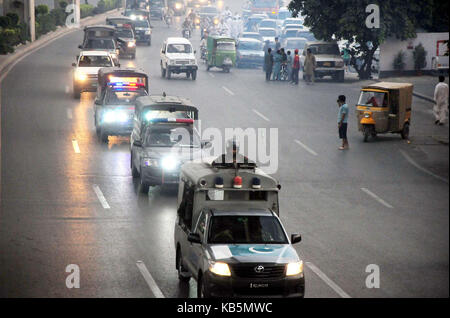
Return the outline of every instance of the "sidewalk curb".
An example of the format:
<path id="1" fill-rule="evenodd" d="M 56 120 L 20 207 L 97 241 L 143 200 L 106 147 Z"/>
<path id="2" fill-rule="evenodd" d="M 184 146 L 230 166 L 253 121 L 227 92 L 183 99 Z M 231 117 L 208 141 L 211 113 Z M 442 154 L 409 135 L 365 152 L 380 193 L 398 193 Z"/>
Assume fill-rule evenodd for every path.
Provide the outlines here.
<path id="1" fill-rule="evenodd" d="M 79 30 L 83 27 L 97 20 L 100 20 L 106 16 L 112 13 L 118 12 L 123 8 L 121 8 L 108 11 L 99 15 L 86 17 L 80 20 L 80 27 L 76 28 L 60 27 L 56 30 L 41 36 L 39 39 L 34 42 L 22 45 L 12 54 L 7 55 L 6 59 L 0 63 L 0 81 L 2 80 L 2 76 L 7 71 L 13 67 L 15 61 L 22 57 L 26 54 L 34 50 L 36 50 L 44 46 L 57 38 L 72 32 Z"/>

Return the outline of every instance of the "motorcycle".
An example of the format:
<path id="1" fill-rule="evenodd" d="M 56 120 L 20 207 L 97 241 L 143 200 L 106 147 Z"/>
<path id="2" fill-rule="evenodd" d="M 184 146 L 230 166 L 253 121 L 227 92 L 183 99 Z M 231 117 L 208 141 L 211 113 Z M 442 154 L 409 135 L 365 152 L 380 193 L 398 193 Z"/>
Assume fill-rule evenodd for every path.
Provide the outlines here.
<path id="1" fill-rule="evenodd" d="M 201 61 L 202 59 L 205 63 L 207 58 L 207 56 L 206 58 L 207 50 L 206 46 L 201 46 L 200 50 L 201 54 Z"/>
<path id="2" fill-rule="evenodd" d="M 169 28 L 172 23 L 172 17 L 170 16 L 165 16 L 164 20 Z"/>
<path id="3" fill-rule="evenodd" d="M 184 38 L 189 39 L 191 36 L 191 30 L 186 28 L 184 30 L 183 28 L 182 34 Z"/>

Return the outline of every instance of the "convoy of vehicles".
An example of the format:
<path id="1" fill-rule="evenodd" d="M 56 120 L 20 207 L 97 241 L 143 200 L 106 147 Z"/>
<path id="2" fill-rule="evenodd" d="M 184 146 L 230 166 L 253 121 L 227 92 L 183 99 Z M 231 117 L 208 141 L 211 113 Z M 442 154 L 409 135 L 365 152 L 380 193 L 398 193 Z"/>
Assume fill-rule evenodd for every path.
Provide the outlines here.
<path id="1" fill-rule="evenodd" d="M 411 120 L 412 101 L 413 85 L 408 83 L 401 83 L 381 82 L 366 86 L 362 88 L 358 103 L 356 107 L 356 111 L 359 131 L 363 133 L 364 140 L 366 143 L 371 135 L 374 139 L 378 134 L 385 133 L 400 133 L 403 139 L 408 139 Z"/>
<path id="2" fill-rule="evenodd" d="M 197 76 L 198 65 L 196 59 L 194 50 L 190 41 L 184 38 L 168 37 L 163 43 L 160 53 L 161 61 L 160 59 L 161 72 L 161 76 L 170 79 L 173 74 L 185 73 L 187 78 L 191 77 L 193 81 L 196 80 Z"/>
<path id="3" fill-rule="evenodd" d="M 260 171 L 254 163 L 237 160 L 238 154 L 234 158 L 235 163 L 223 163 L 220 157 L 211 162 L 190 162 L 183 165 L 179 181 L 177 217 L 174 234 L 174 240 L 176 255 L 176 267 L 179 279 L 186 284 L 193 277 L 197 283 L 197 294 L 198 298 L 219 297 L 304 297 L 305 281 L 302 262 L 292 245 L 300 241 L 302 236 L 295 234 L 288 236 L 279 218 L 279 205 L 278 194 L 280 187 L 276 180 Z"/>
<path id="4" fill-rule="evenodd" d="M 306 56 L 307 49 L 311 49 L 311 51 L 314 55 L 316 59 L 315 78 L 322 78 L 325 76 L 331 76 L 335 81 L 340 82 L 344 82 L 345 73 L 345 69 L 344 62 L 340 54 L 340 51 L 337 42 L 331 42 L 317 41 L 315 42 L 307 42 L 304 48 L 303 54 L 301 56 L 302 65 L 304 65 L 304 60 Z"/>

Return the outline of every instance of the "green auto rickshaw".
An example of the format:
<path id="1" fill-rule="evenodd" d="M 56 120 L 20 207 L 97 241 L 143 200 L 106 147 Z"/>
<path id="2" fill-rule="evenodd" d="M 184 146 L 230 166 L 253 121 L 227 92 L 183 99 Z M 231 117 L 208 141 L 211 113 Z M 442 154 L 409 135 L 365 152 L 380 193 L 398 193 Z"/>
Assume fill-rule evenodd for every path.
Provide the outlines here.
<path id="1" fill-rule="evenodd" d="M 222 68 L 224 72 L 230 72 L 230 69 L 235 66 L 236 60 L 236 43 L 234 39 L 229 37 L 212 35 L 207 38 L 207 56 L 206 63 L 208 72 L 212 67 Z"/>

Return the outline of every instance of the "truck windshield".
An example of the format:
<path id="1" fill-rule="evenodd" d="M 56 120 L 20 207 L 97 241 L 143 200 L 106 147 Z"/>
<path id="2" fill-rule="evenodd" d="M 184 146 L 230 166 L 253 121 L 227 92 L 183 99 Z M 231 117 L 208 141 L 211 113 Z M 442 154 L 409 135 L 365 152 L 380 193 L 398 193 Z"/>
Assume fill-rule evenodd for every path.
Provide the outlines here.
<path id="1" fill-rule="evenodd" d="M 143 96 L 147 95 L 144 89 L 140 89 L 136 90 L 137 89 L 129 90 L 123 89 L 119 90 L 115 89 L 109 89 L 106 94 L 105 100 L 105 104 L 108 105 L 134 105 L 137 97 Z"/>
<path id="2" fill-rule="evenodd" d="M 211 244 L 287 244 L 288 242 L 284 232 L 278 219 L 272 216 L 233 216 L 228 215 L 224 216 L 212 216 L 208 239 L 208 243 Z"/>
<path id="3" fill-rule="evenodd" d="M 111 60 L 109 56 L 85 56 L 85 55 L 80 57 L 79 65 L 77 66 L 82 67 L 111 67 L 113 66 Z"/>
<path id="4" fill-rule="evenodd" d="M 337 44 L 316 44 L 309 46 L 309 47 L 314 55 L 315 54 L 322 55 L 320 54 L 327 55 L 340 55 L 339 48 Z"/>
<path id="5" fill-rule="evenodd" d="M 192 48 L 191 45 L 187 44 L 169 44 L 167 48 L 167 52 L 170 53 L 190 53 L 192 52 Z"/>
<path id="6" fill-rule="evenodd" d="M 185 147 L 196 148 L 200 147 L 200 138 L 196 131 L 194 130 L 192 126 L 188 126 L 174 127 L 174 125 L 169 125 L 171 126 L 155 127 L 147 130 L 144 140 L 145 140 L 145 147 Z"/>
<path id="7" fill-rule="evenodd" d="M 87 45 L 85 48 L 94 49 L 102 49 L 111 50 L 115 49 L 114 41 L 111 39 L 89 39 Z"/>

